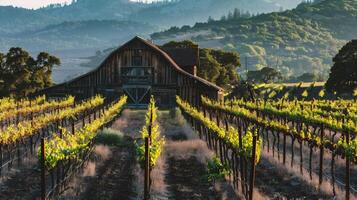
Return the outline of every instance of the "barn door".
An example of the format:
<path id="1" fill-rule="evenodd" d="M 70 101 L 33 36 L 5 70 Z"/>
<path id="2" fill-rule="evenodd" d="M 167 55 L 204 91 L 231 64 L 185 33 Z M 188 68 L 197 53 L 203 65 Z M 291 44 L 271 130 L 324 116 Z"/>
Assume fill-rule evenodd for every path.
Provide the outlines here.
<path id="1" fill-rule="evenodd" d="M 140 86 L 136 85 L 134 86 L 123 86 L 123 88 L 124 92 L 128 95 L 130 104 L 140 105 L 147 104 L 149 103 L 151 86 Z"/>

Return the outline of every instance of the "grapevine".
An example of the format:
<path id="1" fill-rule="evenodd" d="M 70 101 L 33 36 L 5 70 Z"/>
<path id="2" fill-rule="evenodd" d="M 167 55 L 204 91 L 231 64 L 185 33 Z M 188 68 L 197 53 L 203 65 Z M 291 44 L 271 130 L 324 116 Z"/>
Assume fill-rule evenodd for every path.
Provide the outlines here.
<path id="1" fill-rule="evenodd" d="M 150 143 L 149 151 L 150 159 L 150 166 L 153 167 L 157 164 L 157 161 L 160 156 L 162 152 L 162 149 L 165 143 L 165 141 L 164 137 L 160 137 L 160 132 L 159 125 L 157 121 L 157 114 L 158 108 L 156 107 L 154 97 L 153 99 L 153 95 L 150 100 L 150 101 L 147 112 L 145 116 L 145 125 L 143 126 L 141 131 L 142 139 L 149 137 Z M 137 150 L 140 163 L 144 163 L 145 159 L 145 144 L 138 145 L 137 143 Z M 149 128 L 151 128 L 151 135 L 149 135 L 148 127 Z"/>
<path id="2" fill-rule="evenodd" d="M 212 121 L 207 117 L 205 117 L 203 113 L 199 111 L 177 96 L 176 101 L 181 110 L 188 114 L 195 119 L 199 121 L 219 138 L 224 141 L 228 144 L 235 149 L 237 149 L 240 154 L 249 159 L 252 155 L 253 141 L 253 135 L 257 135 L 257 132 L 252 130 L 251 128 L 248 128 L 245 135 L 242 138 L 242 146 L 239 146 L 238 132 L 235 128 L 231 126 L 226 130 L 220 127 L 216 123 Z M 256 163 L 258 163 L 260 159 L 260 147 L 262 143 L 262 139 L 257 140 L 256 153 Z"/>
<path id="3" fill-rule="evenodd" d="M 0 112 L 3 112 L 8 111 L 14 109 L 20 108 L 27 107 L 31 105 L 36 105 L 44 103 L 46 101 L 46 97 L 43 95 L 44 96 L 39 96 L 32 100 L 26 99 L 15 100 L 14 98 L 10 98 L 8 97 L 0 99 Z"/>
<path id="4" fill-rule="evenodd" d="M 14 124 L 10 125 L 0 132 L 0 144 L 11 144 L 16 142 L 19 140 L 37 133 L 38 131 L 52 123 L 60 121 L 66 119 L 75 118 L 75 116 L 85 111 L 93 108 L 103 104 L 104 100 L 101 96 L 97 96 L 93 98 L 80 104 L 73 108 L 68 108 L 60 110 L 58 113 L 47 113 L 43 115 L 35 117 L 33 120 L 26 120 L 21 122 L 15 126 Z"/>
<path id="5" fill-rule="evenodd" d="M 52 101 L 46 102 L 46 101 L 42 104 L 36 104 L 23 107 L 18 109 L 10 110 L 0 113 L 0 121 L 1 121 L 21 115 L 21 116 L 26 115 L 32 113 L 38 113 L 43 112 L 47 110 L 59 109 L 67 107 L 71 105 L 73 105 L 74 101 L 75 98 L 72 96 L 70 96 L 65 99 L 66 100 L 56 101 Z"/>
<path id="6" fill-rule="evenodd" d="M 202 97 L 202 101 L 203 105 L 213 109 L 220 110 L 247 120 L 252 123 L 268 130 L 273 130 L 293 137 L 303 141 L 307 141 L 311 146 L 319 147 L 323 147 L 331 150 L 341 155 L 348 155 L 355 162 L 357 162 L 356 145 L 357 144 L 356 139 L 352 140 L 348 145 L 343 137 L 341 137 L 336 144 L 324 137 L 317 136 L 309 131 L 306 132 L 302 131 L 298 131 L 294 128 L 290 128 L 288 124 L 285 122 L 280 121 L 273 118 L 265 119 L 267 118 L 257 116 L 257 112 L 252 112 L 242 107 L 225 104 L 220 104 L 219 102 L 215 102 L 207 98 Z"/>
<path id="7" fill-rule="evenodd" d="M 105 110 L 103 115 L 90 123 L 85 125 L 84 127 L 78 130 L 73 134 L 72 134 L 62 127 L 62 137 L 55 135 L 51 140 L 45 140 L 45 165 L 47 169 L 51 169 L 55 167 L 59 161 L 64 160 L 72 159 L 76 159 L 79 154 L 90 147 L 88 146 L 96 135 L 97 131 L 106 124 L 115 118 L 118 113 L 120 112 L 127 101 L 127 96 L 122 96 L 119 101 L 110 106 L 107 110 Z M 39 161 L 41 156 L 41 148 L 38 151 L 38 155 Z"/>

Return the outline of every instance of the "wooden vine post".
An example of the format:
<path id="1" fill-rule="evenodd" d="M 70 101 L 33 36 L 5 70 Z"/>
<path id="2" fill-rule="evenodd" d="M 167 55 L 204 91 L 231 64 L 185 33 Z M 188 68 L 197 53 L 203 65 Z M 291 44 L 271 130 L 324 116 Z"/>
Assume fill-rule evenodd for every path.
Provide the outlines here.
<path id="1" fill-rule="evenodd" d="M 346 185 L 345 191 L 346 189 L 345 194 L 346 200 L 349 200 L 350 198 L 350 156 L 346 153 L 348 152 L 345 152 L 346 164 L 346 177 L 345 175 L 346 181 L 345 179 L 346 184 L 345 187 Z M 347 132 L 346 137 L 346 142 L 348 146 L 350 141 L 350 136 L 349 132 Z"/>
<path id="2" fill-rule="evenodd" d="M 151 179 L 150 175 L 151 171 L 150 166 L 150 145 L 152 141 L 151 140 L 152 129 L 153 111 L 153 107 L 151 107 L 150 118 L 150 122 L 148 128 L 148 137 L 145 138 L 145 164 L 144 169 L 145 167 L 144 178 L 144 200 L 146 200 L 150 199 L 150 193 Z"/>
<path id="3" fill-rule="evenodd" d="M 150 162 L 149 145 L 149 139 L 147 136 L 145 139 L 145 162 L 144 182 L 144 200 L 148 200 L 150 197 L 150 192 L 149 194 L 150 188 Z"/>
<path id="4" fill-rule="evenodd" d="M 324 149 L 323 145 L 324 133 L 324 126 L 322 123 L 320 129 L 320 137 L 321 141 L 320 148 L 320 155 L 319 166 L 320 164 L 319 173 L 319 187 L 320 189 L 323 179 L 323 163 Z"/>
<path id="5" fill-rule="evenodd" d="M 251 166 L 250 183 L 250 188 L 249 192 L 250 192 L 249 196 L 249 200 L 253 200 L 254 198 L 253 199 L 254 189 L 255 176 L 256 166 L 255 164 L 256 160 L 256 150 L 257 136 L 255 135 L 253 135 L 253 141 L 252 154 L 251 163 L 252 161 L 251 165 L 253 166 Z"/>
<path id="6" fill-rule="evenodd" d="M 41 138 L 41 200 L 45 200 L 46 198 L 46 187 L 45 172 L 46 168 L 45 170 L 45 139 L 43 138 Z"/>
<path id="7" fill-rule="evenodd" d="M 0 146 L 0 177 L 2 172 L 3 158 L 3 148 L 1 143 Z"/>
<path id="8" fill-rule="evenodd" d="M 284 132 L 283 137 L 283 163 L 285 166 L 286 162 L 286 135 Z"/>

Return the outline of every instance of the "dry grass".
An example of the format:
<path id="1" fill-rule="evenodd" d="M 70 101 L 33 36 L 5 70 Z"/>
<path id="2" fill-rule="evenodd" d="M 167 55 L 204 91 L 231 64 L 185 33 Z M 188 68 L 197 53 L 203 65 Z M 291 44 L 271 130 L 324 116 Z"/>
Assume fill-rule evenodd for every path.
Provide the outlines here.
<path id="1" fill-rule="evenodd" d="M 214 155 L 214 153 L 208 149 L 206 144 L 204 141 L 197 139 L 193 139 L 195 140 L 179 141 L 169 141 L 166 146 L 165 151 L 168 157 L 172 157 L 172 156 L 184 159 L 187 159 L 193 156 L 197 158 L 201 163 L 206 164 Z"/>
<path id="2" fill-rule="evenodd" d="M 333 195 L 332 190 L 333 192 L 333 187 L 331 183 L 325 180 L 322 183 L 321 187 L 319 189 L 319 184 L 318 182 L 319 178 L 317 174 L 316 173 L 312 173 L 312 181 L 309 176 L 309 172 L 304 168 L 303 169 L 303 174 L 300 173 L 300 169 L 299 165 L 294 165 L 293 169 L 289 165 L 285 166 L 280 162 L 279 161 L 277 157 L 274 157 L 273 159 L 272 152 L 269 153 L 265 151 L 262 151 L 262 156 L 263 156 L 276 167 L 281 169 L 281 171 L 287 171 L 288 173 L 292 173 L 298 177 L 302 180 L 308 183 L 313 187 L 320 190 L 323 194 Z M 345 192 L 336 185 L 335 189 L 336 191 L 337 199 L 344 199 L 345 195 Z M 349 199 L 357 199 L 357 197 L 351 194 L 351 198 Z M 287 160 L 290 160 L 290 156 L 287 156 Z"/>
<path id="3" fill-rule="evenodd" d="M 96 175 L 96 163 L 89 161 L 86 165 L 84 169 L 83 168 L 83 172 L 82 176 L 85 177 L 92 177 Z"/>
<path id="4" fill-rule="evenodd" d="M 157 164 L 151 173 L 152 182 L 151 191 L 152 189 L 151 194 L 156 200 L 163 199 L 168 199 L 168 186 L 165 181 L 165 177 L 167 169 L 166 162 L 166 158 L 163 156 L 162 156 L 158 159 Z"/>
<path id="5" fill-rule="evenodd" d="M 94 153 L 95 151 L 95 154 L 100 156 L 102 160 L 106 160 L 110 157 L 112 153 L 109 147 L 104 145 L 96 145 L 95 148 Z"/>

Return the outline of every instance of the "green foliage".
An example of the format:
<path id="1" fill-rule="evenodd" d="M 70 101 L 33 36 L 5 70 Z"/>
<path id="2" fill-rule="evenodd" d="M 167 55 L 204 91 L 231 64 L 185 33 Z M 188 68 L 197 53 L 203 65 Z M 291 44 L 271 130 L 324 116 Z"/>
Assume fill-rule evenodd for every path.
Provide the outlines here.
<path id="1" fill-rule="evenodd" d="M 320 98 L 323 98 L 325 95 L 325 90 L 323 89 L 321 90 L 320 90 L 319 94 L 318 94 Z"/>
<path id="2" fill-rule="evenodd" d="M 254 128 L 250 127 L 247 130 L 246 134 L 243 136 L 242 141 L 243 146 L 242 149 L 242 153 L 244 156 L 245 157 L 252 157 L 253 151 L 253 137 L 254 135 L 258 137 L 259 137 L 258 132 L 257 130 L 253 131 L 252 129 Z M 261 155 L 261 148 L 262 140 L 261 138 L 257 140 L 256 147 L 255 164 L 259 163 Z"/>
<path id="3" fill-rule="evenodd" d="M 243 81 L 241 81 L 236 85 L 235 86 L 232 91 L 228 96 L 230 98 L 242 98 L 248 100 L 252 100 L 254 99 L 256 95 L 254 86 L 251 83 Z"/>
<path id="4" fill-rule="evenodd" d="M 60 65 L 60 60 L 57 58 L 45 52 L 39 53 L 36 59 L 30 56 L 28 52 L 20 48 L 11 48 L 6 55 L 0 53 L 0 80 L 2 80 L 0 83 L 0 94 L 5 96 L 11 95 L 19 97 L 22 97 L 41 89 L 52 85 L 52 68 L 56 65 Z"/>
<path id="5" fill-rule="evenodd" d="M 226 16 L 224 20 L 217 20 L 206 23 L 199 23 L 187 30 L 183 30 L 157 33 L 152 35 L 153 39 L 160 38 L 171 38 L 194 35 L 190 39 L 200 43 L 209 44 L 216 42 L 223 47 L 228 45 L 236 47 L 236 49 L 243 57 L 247 56 L 249 67 L 259 69 L 276 65 L 280 70 L 284 70 L 283 74 L 287 76 L 302 74 L 308 72 L 316 74 L 325 79 L 328 75 L 328 69 L 331 64 L 331 59 L 337 51 L 345 42 L 344 40 L 356 37 L 357 29 L 357 2 L 354 0 L 326 0 L 319 3 L 308 4 L 304 4 L 295 9 L 277 13 L 264 14 L 253 17 L 227 20 Z"/>
<path id="6" fill-rule="evenodd" d="M 346 155 L 351 158 L 354 162 L 357 161 L 357 140 L 351 136 L 349 143 L 345 140 L 347 133 L 355 133 L 357 129 L 356 119 L 357 121 L 356 109 L 357 102 L 350 100 L 344 100 L 326 101 L 328 100 L 300 101 L 297 100 L 291 101 L 284 100 L 259 102 L 248 101 L 236 99 L 227 101 L 223 104 L 220 102 L 215 102 L 207 98 L 202 98 L 202 102 L 204 106 L 208 106 L 212 109 L 216 109 L 246 120 L 252 123 L 255 128 L 259 127 L 268 130 L 274 131 L 288 135 L 299 140 L 307 141 L 311 145 L 317 147 L 322 147 L 333 151 L 340 155 Z M 308 127 L 314 124 L 323 124 L 325 130 L 328 130 L 341 133 L 345 136 L 336 141 L 326 136 L 322 137 L 317 134 L 313 133 L 308 128 L 297 131 L 300 126 L 297 122 L 302 123 L 302 127 L 306 126 Z M 248 146 L 247 150 L 243 150 L 250 155 L 251 147 L 249 147 L 250 142 L 254 133 L 248 128 L 247 137 L 242 139 L 245 143 L 243 147 Z M 260 150 L 257 148 L 257 160 L 259 160 Z M 262 113 L 262 115 L 257 115 L 257 113 Z M 307 106 L 309 109 L 303 109 Z M 280 119 L 288 119 L 286 121 Z M 260 144 L 260 140 L 256 145 Z M 270 116 L 268 119 L 266 116 Z"/>
<path id="7" fill-rule="evenodd" d="M 90 123 L 79 129 L 74 131 L 76 133 L 71 133 L 64 128 L 61 128 L 62 133 L 62 137 L 55 134 L 53 138 L 45 140 L 45 165 L 49 170 L 55 167 L 59 161 L 72 159 L 75 160 L 82 159 L 78 156 L 86 150 L 90 148 L 91 142 L 96 135 L 98 130 L 115 118 L 117 114 L 119 114 L 121 110 L 127 101 L 127 96 L 122 96 L 119 101 L 116 102 L 106 109 L 102 115 L 98 118 Z M 40 161 L 41 159 L 42 151 L 39 147 L 37 154 Z"/>
<path id="8" fill-rule="evenodd" d="M 204 116 L 203 112 L 200 111 L 193 107 L 188 103 L 184 101 L 179 97 L 177 95 L 176 101 L 181 110 L 189 115 L 193 118 L 199 121 L 209 130 L 224 142 L 231 146 L 237 149 L 240 154 L 246 158 L 251 158 L 253 154 L 253 136 L 257 134 L 257 132 L 252 132 L 250 127 L 246 130 L 245 134 L 242 139 L 242 147 L 240 144 L 238 135 L 239 135 L 238 131 L 234 127 L 230 126 L 228 130 L 222 128 L 216 123 L 209 118 Z M 262 142 L 262 138 L 258 138 L 256 145 L 256 155 L 255 159 L 256 163 L 254 164 L 258 164 L 260 157 L 260 153 L 261 149 L 260 149 Z M 206 98 L 202 97 L 202 102 L 207 105 L 208 104 L 217 106 L 221 106 L 220 102 L 213 102 Z M 243 135 L 245 133 L 239 133 Z"/>
<path id="9" fill-rule="evenodd" d="M 274 68 L 265 67 L 258 71 L 248 71 L 247 77 L 248 81 L 255 83 L 261 83 L 261 82 L 265 83 L 269 83 L 278 81 L 282 79 L 282 74 Z"/>
<path id="10" fill-rule="evenodd" d="M 237 72 L 237 70 L 240 65 L 240 58 L 238 53 L 234 52 L 228 52 L 218 49 L 203 48 L 199 49 L 200 57 L 200 65 L 197 70 L 197 75 L 207 80 L 227 89 L 230 89 L 230 87 L 238 82 L 239 78 Z M 186 40 L 180 42 L 172 41 L 167 43 L 163 45 L 163 47 L 178 48 L 196 48 L 199 46 L 192 41 Z"/>
<path id="11" fill-rule="evenodd" d="M 162 47 L 167 48 L 198 48 L 198 45 L 195 43 L 189 40 L 186 40 L 182 41 L 178 41 L 180 42 L 175 41 L 171 41 L 162 45 Z"/>
<path id="12" fill-rule="evenodd" d="M 207 169 L 208 169 L 207 173 L 208 173 L 207 177 L 209 182 L 213 182 L 217 181 L 222 180 L 231 173 L 231 171 L 228 165 L 229 164 L 222 164 L 222 162 L 217 157 L 213 157 L 211 161 L 210 159 L 207 164 Z"/>
<path id="13" fill-rule="evenodd" d="M 71 4 L 64 6 L 58 5 L 54 5 L 34 10 L 4 6 L 0 6 L 0 43 L 2 48 L 7 48 L 16 45 L 25 46 L 32 50 L 40 48 L 53 50 L 63 49 L 106 48 L 115 44 L 119 44 L 126 41 L 134 35 L 148 36 L 149 34 L 161 29 L 171 26 L 177 26 L 186 25 L 181 29 L 186 30 L 189 24 L 193 24 L 198 21 L 206 21 L 209 14 L 214 18 L 218 18 L 229 10 L 244 7 L 244 9 L 253 12 L 270 12 L 278 9 L 278 6 L 273 2 L 269 2 L 262 0 L 245 0 L 241 1 L 233 0 L 217 1 L 197 0 L 193 2 L 190 0 L 160 1 L 149 3 L 140 3 L 129 0 L 73 0 Z M 297 2 L 292 4 L 296 6 Z"/>
<path id="14" fill-rule="evenodd" d="M 307 95 L 309 95 L 307 90 L 304 90 L 302 94 L 300 95 L 305 98 L 309 96 Z"/>
<path id="15" fill-rule="evenodd" d="M 96 136 L 94 140 L 96 144 L 102 144 L 112 146 L 120 146 L 123 142 L 124 137 L 123 133 L 117 130 L 112 129 L 108 128 L 104 128 L 106 129 L 101 130 Z"/>
<path id="16" fill-rule="evenodd" d="M 171 119 L 174 119 L 178 117 L 179 115 L 179 109 L 175 108 L 171 108 L 169 111 L 169 115 Z"/>
<path id="17" fill-rule="evenodd" d="M 352 40 L 344 46 L 334 58 L 334 64 L 331 69 L 330 75 L 328 81 L 326 82 L 326 86 L 327 90 L 331 92 L 344 93 L 348 93 L 352 94 L 357 87 L 357 40 Z"/>
<path id="18" fill-rule="evenodd" d="M 142 129 L 141 131 L 142 139 L 145 140 L 145 138 L 149 138 L 150 143 L 149 145 L 150 167 L 154 167 L 157 163 L 157 161 L 160 156 L 162 152 L 163 147 L 165 144 L 165 138 L 160 136 L 160 130 L 159 125 L 157 121 L 157 115 L 158 109 L 155 104 L 155 100 L 153 96 L 151 96 L 149 105 L 148 106 L 148 110 L 145 116 L 145 124 Z M 139 160 L 140 163 L 142 167 L 144 167 L 145 159 L 145 142 L 141 143 L 143 144 L 137 144 L 136 142 L 136 149 Z M 149 135 L 149 131 L 147 130 L 150 130 L 151 135 Z"/>
<path id="19" fill-rule="evenodd" d="M 302 74 L 303 75 L 297 77 L 296 80 L 296 81 L 303 82 L 311 82 L 320 81 L 318 76 L 316 74 L 310 73 L 306 73 Z"/>
<path id="20" fill-rule="evenodd" d="M 338 142 L 337 146 L 340 147 L 345 150 L 345 155 L 351 159 L 356 162 L 357 160 L 357 139 L 352 139 L 348 144 L 347 141 L 344 139 L 340 139 Z"/>

